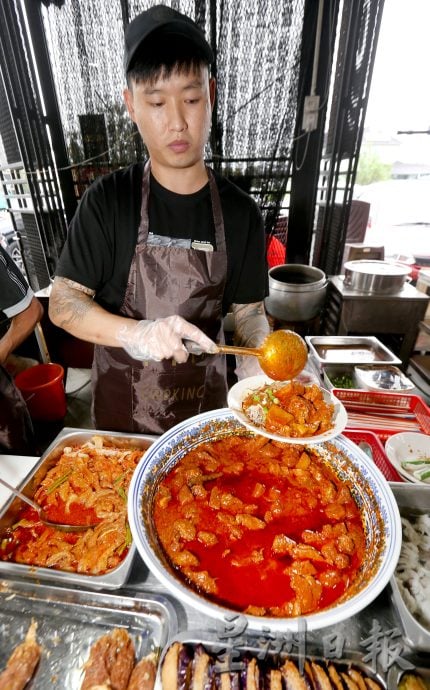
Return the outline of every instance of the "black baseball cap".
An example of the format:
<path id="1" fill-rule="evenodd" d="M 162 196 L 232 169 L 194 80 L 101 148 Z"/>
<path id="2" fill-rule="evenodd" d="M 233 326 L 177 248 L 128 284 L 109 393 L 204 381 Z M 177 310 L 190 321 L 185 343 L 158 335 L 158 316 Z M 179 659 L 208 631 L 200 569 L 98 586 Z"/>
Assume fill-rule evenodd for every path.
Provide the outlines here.
<path id="1" fill-rule="evenodd" d="M 136 16 L 130 24 L 126 27 L 125 34 L 125 49 L 124 62 L 125 72 L 127 73 L 137 50 L 148 37 L 155 31 L 161 29 L 168 33 L 184 36 L 196 44 L 202 51 L 209 63 L 213 63 L 214 57 L 213 52 L 202 31 L 193 20 L 173 9 L 164 5 L 156 5 Z"/>

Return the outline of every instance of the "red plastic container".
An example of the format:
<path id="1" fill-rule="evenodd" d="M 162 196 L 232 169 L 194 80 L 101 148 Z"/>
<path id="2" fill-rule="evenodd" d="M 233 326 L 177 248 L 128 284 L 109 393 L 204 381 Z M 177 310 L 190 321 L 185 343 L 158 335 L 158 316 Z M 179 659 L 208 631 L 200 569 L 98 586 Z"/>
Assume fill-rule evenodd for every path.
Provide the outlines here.
<path id="1" fill-rule="evenodd" d="M 370 431 L 359 429 L 346 429 L 341 433 L 358 445 L 361 442 L 368 443 L 372 451 L 373 459 L 377 467 L 388 481 L 397 482 L 404 482 L 404 479 L 391 464 L 386 454 L 383 446 L 376 434 Z"/>
<path id="2" fill-rule="evenodd" d="M 376 392 L 363 390 L 341 389 L 332 389 L 333 395 L 343 402 L 348 414 L 347 429 L 365 429 L 371 431 L 384 441 L 393 434 L 405 431 L 415 431 L 430 434 L 430 409 L 425 403 L 420 396 L 397 393 Z"/>
<path id="3" fill-rule="evenodd" d="M 20 372 L 15 378 L 15 383 L 17 387 L 21 392 L 28 407 L 31 416 L 34 420 L 45 421 L 52 421 L 64 418 L 67 410 L 66 398 L 64 386 L 64 370 L 61 365 L 53 363 L 40 364 Z"/>

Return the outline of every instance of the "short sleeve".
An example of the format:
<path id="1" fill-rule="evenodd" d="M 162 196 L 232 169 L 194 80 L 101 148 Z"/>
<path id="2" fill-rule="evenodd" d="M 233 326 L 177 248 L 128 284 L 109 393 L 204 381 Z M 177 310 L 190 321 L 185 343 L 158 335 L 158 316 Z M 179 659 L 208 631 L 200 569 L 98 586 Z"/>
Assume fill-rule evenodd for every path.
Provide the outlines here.
<path id="1" fill-rule="evenodd" d="M 34 295 L 32 290 L 19 270 L 9 255 L 0 246 L 0 309 L 8 318 L 12 318 L 23 311 L 29 306 Z"/>

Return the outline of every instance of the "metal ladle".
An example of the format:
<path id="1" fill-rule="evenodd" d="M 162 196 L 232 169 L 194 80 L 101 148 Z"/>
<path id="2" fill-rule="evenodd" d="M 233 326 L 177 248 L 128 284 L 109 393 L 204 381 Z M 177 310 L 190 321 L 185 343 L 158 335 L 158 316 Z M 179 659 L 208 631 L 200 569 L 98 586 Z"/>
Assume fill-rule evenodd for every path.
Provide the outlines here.
<path id="1" fill-rule="evenodd" d="M 265 339 L 260 348 L 250 348 L 225 345 L 217 345 L 218 353 L 226 354 L 249 355 L 258 357 L 260 366 L 264 373 L 271 378 L 275 380 L 288 380 L 293 378 L 299 374 L 304 368 L 306 364 L 308 355 L 307 347 L 305 342 L 298 334 L 293 331 L 287 330 L 276 330 L 269 334 Z"/>
<path id="2" fill-rule="evenodd" d="M 89 525 L 72 525 L 52 522 L 47 519 L 43 508 L 4 480 L 5 479 L 0 478 L 0 484 L 4 485 L 11 492 L 29 505 L 35 510 L 36 510 L 42 523 L 48 526 L 64 532 L 77 532 L 86 531 L 92 527 L 96 526 L 95 524 Z"/>

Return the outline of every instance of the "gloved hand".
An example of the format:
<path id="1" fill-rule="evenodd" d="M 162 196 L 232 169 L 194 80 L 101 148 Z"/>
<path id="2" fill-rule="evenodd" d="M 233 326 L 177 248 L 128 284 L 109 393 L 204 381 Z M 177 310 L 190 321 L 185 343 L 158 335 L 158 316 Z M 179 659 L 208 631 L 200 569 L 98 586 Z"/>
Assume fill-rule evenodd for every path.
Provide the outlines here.
<path id="1" fill-rule="evenodd" d="M 124 326 L 118 331 L 117 338 L 123 348 L 134 358 L 140 360 L 148 359 L 158 361 L 165 359 L 173 358 L 179 363 L 187 361 L 189 353 L 181 340 L 185 339 L 195 342 L 203 352 L 213 353 L 217 351 L 216 344 L 211 340 L 198 328 L 176 314 L 165 318 L 154 320 L 144 320 Z"/>

